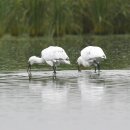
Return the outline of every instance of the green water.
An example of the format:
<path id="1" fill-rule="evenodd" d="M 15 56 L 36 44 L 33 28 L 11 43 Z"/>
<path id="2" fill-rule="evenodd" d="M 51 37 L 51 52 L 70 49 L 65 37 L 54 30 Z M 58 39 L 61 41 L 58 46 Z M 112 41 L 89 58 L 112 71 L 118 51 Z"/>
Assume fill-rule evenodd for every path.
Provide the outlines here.
<path id="1" fill-rule="evenodd" d="M 80 50 L 85 47 L 89 45 L 93 45 L 100 46 L 104 51 L 108 59 L 101 63 L 101 68 L 104 69 L 129 69 L 130 67 L 130 35 L 120 35 L 94 36 L 88 35 L 86 36 L 67 36 L 60 38 L 41 37 L 39 38 L 30 38 L 27 36 L 16 37 L 6 36 L 0 38 L 0 70 L 13 70 L 26 69 L 27 65 L 28 58 L 33 55 L 40 56 L 40 52 L 45 48 L 51 45 L 57 45 L 63 47 L 67 53 L 70 58 L 70 60 L 72 64 L 70 66 L 66 65 L 60 67 L 60 69 L 76 69 L 76 61 L 80 54 Z M 40 67 L 36 65 L 32 68 L 36 69 L 34 68 Z M 40 66 L 43 68 L 49 68 L 46 66 Z"/>

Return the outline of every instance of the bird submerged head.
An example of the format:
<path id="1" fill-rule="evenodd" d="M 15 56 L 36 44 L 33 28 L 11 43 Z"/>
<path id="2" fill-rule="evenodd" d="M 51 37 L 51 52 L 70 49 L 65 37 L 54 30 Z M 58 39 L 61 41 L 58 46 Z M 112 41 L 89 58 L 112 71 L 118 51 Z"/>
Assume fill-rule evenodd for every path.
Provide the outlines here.
<path id="1" fill-rule="evenodd" d="M 45 60 L 42 58 L 34 56 L 31 56 L 28 61 L 28 66 L 27 70 L 29 78 L 29 80 L 32 76 L 31 71 L 31 66 L 34 64 L 40 64 L 45 63 Z"/>
<path id="2" fill-rule="evenodd" d="M 107 59 L 106 54 L 105 56 L 104 54 L 103 59 Z"/>
<path id="3" fill-rule="evenodd" d="M 70 64 L 70 62 L 69 58 L 65 60 L 64 59 L 65 64 Z"/>

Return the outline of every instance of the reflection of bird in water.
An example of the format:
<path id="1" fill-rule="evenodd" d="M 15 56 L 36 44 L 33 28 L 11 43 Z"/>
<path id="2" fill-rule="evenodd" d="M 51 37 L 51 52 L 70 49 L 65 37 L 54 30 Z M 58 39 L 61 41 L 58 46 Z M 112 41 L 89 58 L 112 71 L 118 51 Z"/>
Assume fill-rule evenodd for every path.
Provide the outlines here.
<path id="1" fill-rule="evenodd" d="M 100 62 L 105 59 L 106 59 L 106 56 L 101 48 L 96 46 L 87 46 L 89 47 L 85 47 L 85 48 L 81 50 L 81 56 L 77 59 L 78 67 L 78 71 L 81 71 L 80 66 L 83 65 L 85 67 L 90 66 L 94 66 L 95 68 L 95 73 L 97 68 L 98 70 L 98 74 L 100 71 Z"/>
<path id="2" fill-rule="evenodd" d="M 35 64 L 39 64 L 46 63 L 51 66 L 52 66 L 54 72 L 54 76 L 56 76 L 56 67 L 61 64 L 70 64 L 69 58 L 64 49 L 60 47 L 56 46 L 51 46 L 47 48 L 46 48 L 43 50 L 42 50 L 41 54 L 41 58 L 34 56 L 30 57 L 28 61 L 29 64 L 28 67 L 27 71 L 30 78 L 31 78 L 31 65 Z"/>

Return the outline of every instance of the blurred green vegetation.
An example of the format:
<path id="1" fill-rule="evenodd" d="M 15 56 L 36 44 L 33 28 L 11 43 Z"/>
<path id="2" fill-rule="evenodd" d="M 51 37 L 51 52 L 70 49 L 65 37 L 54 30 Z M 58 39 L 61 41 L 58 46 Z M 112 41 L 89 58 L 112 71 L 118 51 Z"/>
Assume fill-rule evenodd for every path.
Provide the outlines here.
<path id="1" fill-rule="evenodd" d="M 72 65 L 63 65 L 62 64 L 61 69 L 77 69 L 76 61 L 80 54 L 81 49 L 82 49 L 87 46 L 90 45 L 100 46 L 104 51 L 107 57 L 107 59 L 101 63 L 101 68 L 104 69 L 129 69 L 130 67 L 130 35 L 106 35 L 102 36 L 96 35 L 77 35 L 79 36 L 73 35 L 68 35 L 61 37 L 53 37 L 55 38 L 49 37 L 38 37 L 30 38 L 29 36 L 25 36 L 13 37 L 9 35 L 5 35 L 7 36 L 3 36 L 0 40 L 0 70 L 14 70 L 25 69 L 26 71 L 27 66 L 27 62 L 29 57 L 35 55 L 40 57 L 42 49 L 43 49 L 51 45 L 56 45 L 64 48 L 70 58 L 71 64 Z M 44 66 L 40 66 L 40 68 L 44 69 L 47 68 L 48 70 L 48 65 L 42 65 Z M 34 69 L 39 68 L 39 64 L 35 66 L 33 66 Z"/>
<path id="2" fill-rule="evenodd" d="M 5 34 L 10 34 L 14 36 L 17 36 L 22 34 L 26 34 L 32 36 L 30 37 L 41 36 L 52 36 L 59 37 L 70 34 L 72 35 L 77 34 L 121 34 L 130 33 L 130 0 L 74 0 L 19 0 L 0 0 L 0 36 L 4 35 Z"/>

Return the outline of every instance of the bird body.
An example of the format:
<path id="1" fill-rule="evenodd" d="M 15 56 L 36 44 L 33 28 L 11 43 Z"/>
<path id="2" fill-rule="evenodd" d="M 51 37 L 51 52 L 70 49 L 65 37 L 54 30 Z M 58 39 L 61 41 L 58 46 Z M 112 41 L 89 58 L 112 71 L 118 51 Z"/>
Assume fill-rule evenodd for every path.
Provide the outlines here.
<path id="1" fill-rule="evenodd" d="M 85 48 L 81 50 L 81 54 L 82 58 L 88 61 L 88 60 L 92 61 L 90 60 L 95 60 L 99 61 L 103 59 L 106 59 L 106 56 L 101 48 L 96 46 L 87 46 L 89 47 L 85 47 Z"/>
<path id="2" fill-rule="evenodd" d="M 41 56 L 46 62 L 48 64 L 51 66 L 53 66 L 55 63 L 55 65 L 66 64 L 70 64 L 69 58 L 63 48 L 56 46 L 51 46 L 45 49 L 41 52 Z"/>
<path id="3" fill-rule="evenodd" d="M 106 59 L 106 56 L 101 48 L 96 46 L 87 46 L 89 47 L 84 47 L 86 48 L 82 49 L 80 54 L 82 55 L 78 58 L 77 62 L 78 64 L 78 69 L 80 72 L 80 67 L 79 66 L 83 65 L 85 67 L 94 66 L 95 68 L 95 73 L 96 71 L 96 67 L 100 72 L 100 65 L 99 65 L 102 60 Z"/>
<path id="4" fill-rule="evenodd" d="M 56 67 L 61 64 L 70 64 L 69 58 L 67 54 L 66 53 L 63 48 L 56 46 L 51 46 L 45 49 L 41 52 L 41 57 L 45 60 L 47 64 L 53 67 L 54 75 L 56 72 Z"/>

